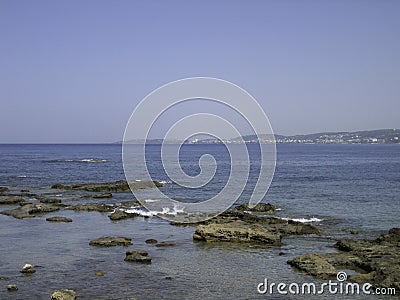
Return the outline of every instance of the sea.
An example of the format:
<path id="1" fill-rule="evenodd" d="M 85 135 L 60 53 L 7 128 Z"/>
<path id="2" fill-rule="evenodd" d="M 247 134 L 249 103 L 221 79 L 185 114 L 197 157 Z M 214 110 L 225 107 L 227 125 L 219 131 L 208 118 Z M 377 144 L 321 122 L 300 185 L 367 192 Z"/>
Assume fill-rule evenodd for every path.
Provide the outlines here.
<path id="1" fill-rule="evenodd" d="M 279 247 L 251 244 L 207 243 L 193 241 L 194 226 L 172 226 L 169 221 L 143 209 L 138 212 L 146 216 L 114 222 L 107 217 L 108 213 L 61 211 L 34 218 L 18 219 L 0 214 L 0 299 L 49 299 L 52 292 L 58 289 L 74 289 L 80 299 L 318 299 L 384 299 L 377 296 L 329 294 L 313 295 L 282 295 L 277 292 L 260 294 L 256 287 L 266 280 L 271 283 L 312 283 L 320 284 L 324 282 L 293 269 L 287 264 L 288 260 L 306 252 L 323 253 L 337 251 L 333 246 L 338 238 L 374 238 L 393 227 L 400 227 L 400 145 L 371 145 L 277 144 L 276 168 L 272 183 L 263 200 L 277 206 L 277 217 L 309 223 L 323 230 L 322 236 L 296 236 L 283 239 L 284 246 Z M 136 199 L 132 193 L 113 193 L 113 198 L 103 199 L 81 198 L 83 192 L 53 190 L 50 186 L 57 183 L 68 184 L 125 180 L 122 158 L 122 146 L 118 144 L 73 145 L 65 144 L 7 145 L 3 143 L 0 147 L 0 187 L 7 187 L 13 192 L 24 190 L 60 199 L 65 204 L 99 202 L 112 204 Z M 195 145 L 182 145 L 179 152 L 179 161 L 184 172 L 193 177 L 202 172 L 198 160 L 205 154 L 213 155 L 217 166 L 214 176 L 205 186 L 196 189 L 182 187 L 169 178 L 163 167 L 160 145 L 146 145 L 146 161 L 152 178 L 165 184 L 160 190 L 167 196 L 185 203 L 205 201 L 221 191 L 228 180 L 231 161 L 225 145 Z M 258 145 L 247 144 L 251 162 L 248 183 L 234 205 L 247 202 L 259 177 L 260 161 Z M 124 236 L 132 238 L 133 246 L 102 248 L 89 246 L 89 241 L 102 236 Z M 152 258 L 152 263 L 147 265 L 124 262 L 126 249 L 144 249 Z M 44 220 L 54 215 L 72 218 L 73 223 L 51 223 Z M 144 243 L 149 238 L 177 244 L 170 247 L 157 247 Z M 34 265 L 37 271 L 29 277 L 18 272 L 26 262 Z M 154 197 L 150 188 L 139 192 L 150 201 L 161 201 Z M 7 292 L 6 284 L 17 284 L 18 292 Z M 166 214 L 177 214 L 183 209 L 179 207 L 175 210 L 160 211 Z M 0 210 L 14 208 L 2 204 Z M 102 271 L 105 276 L 95 276 L 96 271 Z M 385 299 L 398 299 L 398 296 L 385 296 Z"/>

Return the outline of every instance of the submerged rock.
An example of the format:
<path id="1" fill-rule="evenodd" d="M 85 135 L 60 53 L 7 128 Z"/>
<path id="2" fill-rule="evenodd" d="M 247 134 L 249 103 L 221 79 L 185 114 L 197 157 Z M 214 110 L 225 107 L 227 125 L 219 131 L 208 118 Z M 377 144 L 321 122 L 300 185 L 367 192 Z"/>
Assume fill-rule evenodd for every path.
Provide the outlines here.
<path id="1" fill-rule="evenodd" d="M 53 217 L 46 218 L 46 221 L 51 222 L 72 222 L 72 219 L 67 217 L 55 216 Z"/>
<path id="2" fill-rule="evenodd" d="M 30 264 L 25 264 L 21 270 L 20 271 L 21 273 L 30 274 L 35 273 L 36 271 L 32 265 Z"/>
<path id="3" fill-rule="evenodd" d="M 105 236 L 107 237 L 101 237 L 97 239 L 90 241 L 89 245 L 94 246 L 103 247 L 122 246 L 127 246 L 132 245 L 132 240 L 131 238 L 123 237 L 109 237 Z"/>
<path id="4" fill-rule="evenodd" d="M 46 204 L 57 204 L 61 203 L 61 200 L 56 198 L 50 198 L 40 197 L 39 200 L 39 202 Z"/>
<path id="5" fill-rule="evenodd" d="M 130 250 L 126 252 L 126 256 L 124 260 L 128 262 L 149 263 L 151 263 L 151 259 L 148 255 L 148 252 L 147 252 L 143 250 Z"/>
<path id="6" fill-rule="evenodd" d="M 109 215 L 110 220 L 115 221 L 121 220 L 129 218 L 132 218 L 137 217 L 142 215 L 135 213 L 128 213 L 124 211 L 120 210 L 116 210 L 116 211 Z"/>
<path id="7" fill-rule="evenodd" d="M 256 204 L 253 208 L 252 206 L 250 209 L 249 204 L 243 204 L 236 207 L 235 210 L 242 211 L 248 211 L 266 214 L 275 214 L 276 210 L 276 209 L 275 205 L 268 203 L 258 203 L 260 204 Z"/>
<path id="8" fill-rule="evenodd" d="M 165 242 L 158 243 L 154 246 L 157 247 L 167 247 L 176 246 L 176 243 L 172 242 L 168 242 L 164 241 Z"/>
<path id="9" fill-rule="evenodd" d="M 74 300 L 77 298 L 76 293 L 74 290 L 64 289 L 60 290 L 55 291 L 53 294 L 52 294 L 50 299 L 53 300 Z"/>
<path id="10" fill-rule="evenodd" d="M 119 180 L 121 181 L 98 183 L 93 183 L 77 184 L 69 186 L 58 184 L 53 185 L 51 188 L 55 189 L 76 190 L 83 190 L 93 192 L 104 192 L 108 193 L 113 192 L 129 192 L 130 188 L 135 189 L 142 189 L 156 187 L 161 187 L 164 185 L 157 181 L 151 181 L 147 180 L 139 181 L 130 181 L 129 183 L 125 180 Z"/>
<path id="11" fill-rule="evenodd" d="M 18 290 L 18 289 L 17 285 L 13 284 L 9 284 L 7 285 L 7 289 L 9 292 L 13 292 Z"/>
<path id="12" fill-rule="evenodd" d="M 112 193 L 100 193 L 102 194 L 87 195 L 80 197 L 83 198 L 112 198 Z"/>
<path id="13" fill-rule="evenodd" d="M 209 242 L 213 241 L 236 242 L 249 242 L 264 243 L 276 246 L 281 245 L 281 238 L 285 236 L 311 234 L 320 234 L 319 230 L 311 225 L 293 221 L 289 221 L 277 218 L 252 215 L 248 213 L 234 210 L 236 211 L 227 211 L 220 215 L 197 226 L 193 238 L 196 240 L 200 240 Z"/>
<path id="14" fill-rule="evenodd" d="M 47 213 L 58 211 L 61 208 L 54 206 L 47 206 L 43 204 L 33 204 L 29 203 L 31 204 L 25 204 L 20 207 L 14 209 L 2 211 L 0 213 L 5 215 L 12 216 L 19 219 L 40 216 Z"/>
<path id="15" fill-rule="evenodd" d="M 148 239 L 144 242 L 147 244 L 156 244 L 159 242 L 155 239 Z"/>
<path id="16" fill-rule="evenodd" d="M 384 234 L 374 240 L 362 239 L 343 239 L 338 241 L 335 246 L 341 251 L 337 253 L 311 254 L 305 254 L 288 261 L 289 264 L 309 274 L 322 279 L 327 269 L 330 276 L 338 270 L 343 268 L 355 270 L 361 270 L 360 274 L 349 275 L 348 280 L 362 283 L 369 282 L 376 287 L 395 288 L 398 292 L 400 289 L 400 228 L 393 228 L 386 234 Z"/>
<path id="17" fill-rule="evenodd" d="M 18 204 L 26 201 L 20 197 L 18 196 L 7 196 L 5 197 L 0 197 L 0 204 L 9 205 Z"/>
<path id="18" fill-rule="evenodd" d="M 66 207 L 65 209 L 77 211 L 95 211 L 104 213 L 105 212 L 109 212 L 114 210 L 114 207 L 111 205 L 104 204 L 98 203 L 94 203 L 92 204 L 85 204 L 71 205 Z"/>

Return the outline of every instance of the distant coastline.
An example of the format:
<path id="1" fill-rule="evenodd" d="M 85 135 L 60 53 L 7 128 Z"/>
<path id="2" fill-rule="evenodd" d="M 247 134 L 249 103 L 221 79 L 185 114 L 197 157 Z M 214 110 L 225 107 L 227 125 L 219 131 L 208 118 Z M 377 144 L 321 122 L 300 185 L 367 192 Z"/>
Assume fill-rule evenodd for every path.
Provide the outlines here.
<path id="1" fill-rule="evenodd" d="M 227 144 L 256 143 L 269 144 L 275 142 L 278 144 L 400 144 L 400 129 L 380 129 L 378 130 L 348 132 L 327 132 L 299 135 L 294 135 L 288 136 L 275 134 L 273 139 L 270 135 L 262 134 L 257 137 L 256 135 L 250 135 L 229 139 L 219 140 L 221 139 L 190 139 L 184 142 L 187 144 L 216 144 L 229 143 Z M 165 141 L 162 139 L 148 139 L 145 144 L 161 144 L 164 142 L 168 144 L 175 144 L 180 142 L 177 140 L 169 140 Z M 143 144 L 143 141 L 139 140 L 130 140 L 128 144 Z M 119 141 L 117 144 L 123 142 Z"/>

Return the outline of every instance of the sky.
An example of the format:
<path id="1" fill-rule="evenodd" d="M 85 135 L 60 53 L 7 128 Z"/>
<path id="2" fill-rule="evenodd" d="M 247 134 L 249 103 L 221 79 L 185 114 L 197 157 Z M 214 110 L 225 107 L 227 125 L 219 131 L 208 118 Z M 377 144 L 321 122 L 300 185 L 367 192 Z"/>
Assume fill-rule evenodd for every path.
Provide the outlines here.
<path id="1" fill-rule="evenodd" d="M 349 131 L 399 127 L 400 93 L 400 0 L 307 1 L 151 1 L 44 1 L 0 0 L 0 143 L 91 143 L 114 142 L 122 139 L 128 119 L 139 102 L 156 88 L 179 79 L 200 76 L 224 79 L 245 89 L 258 101 L 267 115 L 275 133 L 288 135 L 330 131 Z M 181 108 L 176 114 L 170 113 L 154 132 L 152 137 L 162 137 L 164 127 L 174 123 L 173 117 L 185 117 L 185 108 Z M 192 113 L 196 107 L 218 113 L 221 109 L 205 103 L 201 105 L 195 104 L 187 111 Z"/>

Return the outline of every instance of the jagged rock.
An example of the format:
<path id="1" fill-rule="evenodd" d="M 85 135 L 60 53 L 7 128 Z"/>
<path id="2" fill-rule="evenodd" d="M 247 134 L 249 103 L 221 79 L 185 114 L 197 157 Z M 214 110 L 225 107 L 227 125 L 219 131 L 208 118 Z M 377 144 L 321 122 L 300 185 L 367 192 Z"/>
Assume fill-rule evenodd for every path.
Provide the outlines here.
<path id="1" fill-rule="evenodd" d="M 141 215 L 140 214 L 134 213 L 128 213 L 124 211 L 120 210 L 116 210 L 116 211 L 109 215 L 110 220 L 115 221 L 124 219 L 137 217 Z"/>
<path id="2" fill-rule="evenodd" d="M 384 234 L 374 240 L 362 239 L 343 239 L 338 241 L 334 246 L 341 251 L 337 253 L 313 254 L 320 258 L 320 260 L 314 260 L 315 265 L 323 261 L 324 268 L 332 271 L 332 267 L 338 269 L 345 267 L 346 269 L 363 270 L 358 274 L 349 275 L 348 279 L 359 283 L 363 283 L 367 282 L 372 284 L 376 287 L 394 288 L 400 291 L 400 253 L 399 249 L 400 245 L 400 228 L 393 228 L 386 234 Z M 316 272 L 306 264 L 300 265 L 294 262 L 303 261 L 310 257 L 306 254 L 287 262 L 301 269 L 311 275 L 318 277 L 318 272 Z M 312 260 L 308 259 L 309 264 Z"/>
<path id="3" fill-rule="evenodd" d="M 123 237 L 109 237 L 105 236 L 107 237 L 101 237 L 94 240 L 90 241 L 89 245 L 94 246 L 103 247 L 122 246 L 127 246 L 132 245 L 132 240 L 131 238 Z"/>
<path id="4" fill-rule="evenodd" d="M 107 193 L 116 192 L 130 192 L 130 187 L 133 189 L 142 189 L 156 187 L 161 187 L 164 185 L 157 181 L 151 181 L 147 180 L 139 181 L 130 181 L 129 183 L 125 180 L 119 180 L 121 181 L 98 183 L 93 183 L 77 184 L 69 186 L 58 184 L 53 185 L 51 188 L 55 189 L 76 190 L 83 190 L 93 192 L 103 192 Z"/>
<path id="5" fill-rule="evenodd" d="M 30 264 L 25 264 L 21 270 L 20 271 L 21 273 L 30 274 L 35 273 L 36 271 L 32 265 Z"/>
<path id="6" fill-rule="evenodd" d="M 0 204 L 9 205 L 18 204 L 24 202 L 24 201 L 21 197 L 17 196 L 7 196 L 5 197 L 0 197 Z"/>
<path id="7" fill-rule="evenodd" d="M 124 260 L 128 262 L 149 263 L 151 263 L 151 258 L 149 257 L 147 252 L 143 250 L 130 250 L 126 252 L 126 256 Z"/>
<path id="8" fill-rule="evenodd" d="M 276 209 L 275 205 L 268 203 L 260 203 L 251 208 L 250 209 L 249 204 L 243 204 L 236 207 L 235 210 L 242 211 L 248 211 L 266 214 L 275 214 L 276 210 Z"/>
<path id="9" fill-rule="evenodd" d="M 7 289 L 9 292 L 13 292 L 18 290 L 18 289 L 17 285 L 13 284 L 9 284 L 7 285 Z"/>
<path id="10" fill-rule="evenodd" d="M 66 207 L 65 209 L 77 211 L 95 211 L 103 213 L 105 212 L 109 212 L 114 210 L 114 208 L 112 205 L 108 205 L 99 203 L 94 203 L 92 204 L 85 204 L 71 205 Z"/>
<path id="11" fill-rule="evenodd" d="M 74 290 L 64 289 L 60 290 L 55 291 L 53 294 L 52 294 L 50 299 L 53 300 L 74 300 L 77 298 L 76 293 Z"/>
<path id="12" fill-rule="evenodd" d="M 293 221 L 287 221 L 282 219 L 270 217 L 258 216 L 239 211 L 227 211 L 222 214 L 197 226 L 193 236 L 194 240 L 211 241 L 240 242 L 250 242 L 265 243 L 276 246 L 281 245 L 281 238 L 284 236 L 310 234 L 320 234 L 319 230 L 311 225 Z"/>
<path id="13" fill-rule="evenodd" d="M 335 278 L 337 272 L 335 268 L 327 261 L 318 255 L 313 253 L 305 254 L 288 261 L 288 264 L 300 270 L 304 271 L 308 274 L 320 279 L 328 279 Z"/>
<path id="14" fill-rule="evenodd" d="M 43 204 L 26 204 L 22 206 L 14 209 L 2 211 L 0 213 L 5 215 L 12 216 L 19 219 L 40 216 L 47 213 L 58 211 L 61 208 L 54 206 L 47 206 Z"/>
<path id="15" fill-rule="evenodd" d="M 148 239 L 144 242 L 147 244 L 156 244 L 159 242 L 155 239 Z"/>
<path id="16" fill-rule="evenodd" d="M 51 222 L 72 222 L 72 219 L 67 217 L 55 216 L 53 217 L 46 218 L 46 221 Z"/>

